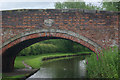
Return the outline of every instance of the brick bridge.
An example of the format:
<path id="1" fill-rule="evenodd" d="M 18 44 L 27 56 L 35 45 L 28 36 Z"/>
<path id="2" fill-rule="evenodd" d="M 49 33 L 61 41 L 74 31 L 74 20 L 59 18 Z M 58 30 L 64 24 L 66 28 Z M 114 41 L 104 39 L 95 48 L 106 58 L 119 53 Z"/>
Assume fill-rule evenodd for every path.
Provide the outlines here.
<path id="1" fill-rule="evenodd" d="M 37 42 L 49 39 L 66 39 L 71 40 L 75 42 L 79 43 L 87 47 L 93 51 L 96 52 L 98 48 L 99 49 L 116 45 L 118 44 L 118 26 L 119 22 L 118 17 L 118 12 L 99 11 L 93 10 L 70 9 L 32 9 L 24 9 L 20 10 L 15 10 L 1 11 L 0 17 L 2 18 L 2 28 L 1 26 L 0 31 L 2 30 L 1 35 L 0 33 L 2 40 L 2 45 L 0 48 L 0 49 L 2 52 L 0 54 L 2 57 L 2 68 L 3 72 L 8 71 L 12 71 L 14 68 L 14 61 L 16 57 L 17 54 L 23 49 Z"/>

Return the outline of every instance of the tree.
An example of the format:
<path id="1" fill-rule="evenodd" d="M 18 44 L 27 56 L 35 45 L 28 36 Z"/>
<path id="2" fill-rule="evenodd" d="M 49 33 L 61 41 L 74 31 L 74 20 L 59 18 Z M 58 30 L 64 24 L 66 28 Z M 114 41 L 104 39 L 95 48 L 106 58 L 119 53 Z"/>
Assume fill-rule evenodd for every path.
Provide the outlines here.
<path id="1" fill-rule="evenodd" d="M 56 2 L 56 6 L 55 4 L 56 8 L 61 9 L 66 9 L 71 8 L 69 9 L 74 8 L 83 8 L 84 5 L 85 7 L 85 3 L 83 2 L 79 3 L 81 2 L 66 2 L 62 3 L 58 2 L 57 4 Z"/>
<path id="2" fill-rule="evenodd" d="M 104 2 L 100 2 L 101 4 L 101 6 L 95 6 L 94 4 L 88 3 L 86 5 L 86 3 L 82 1 L 83 2 L 75 2 L 74 0 L 71 2 L 66 1 L 68 2 L 64 2 L 60 3 L 62 2 L 58 2 L 55 4 L 55 8 L 58 9 L 82 9 L 95 10 L 100 10 L 113 11 L 120 11 L 120 2 L 114 2 L 114 0 L 111 0 L 111 2 L 105 2 L 105 0 L 102 1 Z"/>
<path id="3" fill-rule="evenodd" d="M 102 8 L 108 11 L 120 11 L 120 2 L 103 2 L 103 4 Z"/>
<path id="4" fill-rule="evenodd" d="M 98 7 L 90 3 L 87 4 L 83 0 L 80 0 L 80 2 L 77 2 L 75 0 L 72 0 L 73 1 L 69 0 L 65 2 L 58 2 L 55 4 L 55 7 L 56 9 L 89 9 L 89 10 L 94 9 L 95 10 L 95 9 L 102 9 L 100 7 Z M 70 1 L 70 2 L 69 2 Z"/>

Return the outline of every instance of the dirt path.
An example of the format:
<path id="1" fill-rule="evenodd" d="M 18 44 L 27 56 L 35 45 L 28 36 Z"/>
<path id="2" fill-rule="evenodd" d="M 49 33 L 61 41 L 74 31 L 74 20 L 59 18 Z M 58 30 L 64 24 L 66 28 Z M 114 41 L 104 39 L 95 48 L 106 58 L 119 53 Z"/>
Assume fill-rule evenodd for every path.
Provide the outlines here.
<path id="1" fill-rule="evenodd" d="M 28 65 L 23 61 L 22 60 L 23 65 L 24 63 L 25 69 L 32 69 L 32 67 Z"/>
<path id="2" fill-rule="evenodd" d="M 24 64 L 25 68 L 21 69 L 16 69 L 12 72 L 7 73 L 3 73 L 8 76 L 13 76 L 20 75 L 25 74 L 23 75 L 29 74 L 37 70 L 38 69 L 32 69 L 32 67 L 28 65 L 23 61 L 22 60 L 22 64 Z"/>

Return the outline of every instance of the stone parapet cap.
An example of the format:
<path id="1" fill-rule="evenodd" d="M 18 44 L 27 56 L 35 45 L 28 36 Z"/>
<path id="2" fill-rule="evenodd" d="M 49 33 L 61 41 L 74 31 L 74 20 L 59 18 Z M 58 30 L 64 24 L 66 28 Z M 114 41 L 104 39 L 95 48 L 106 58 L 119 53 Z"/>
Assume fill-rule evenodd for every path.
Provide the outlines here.
<path id="1" fill-rule="evenodd" d="M 87 9 L 17 9 L 17 10 L 3 10 L 2 12 L 28 12 L 28 11 L 33 11 L 34 12 L 34 11 L 40 11 L 40 12 L 63 12 L 64 13 L 64 12 L 81 12 L 81 13 L 106 13 L 106 14 L 115 14 L 115 13 L 120 13 L 120 11 L 88 10 Z M 1 12 L 1 11 L 0 12 Z"/>

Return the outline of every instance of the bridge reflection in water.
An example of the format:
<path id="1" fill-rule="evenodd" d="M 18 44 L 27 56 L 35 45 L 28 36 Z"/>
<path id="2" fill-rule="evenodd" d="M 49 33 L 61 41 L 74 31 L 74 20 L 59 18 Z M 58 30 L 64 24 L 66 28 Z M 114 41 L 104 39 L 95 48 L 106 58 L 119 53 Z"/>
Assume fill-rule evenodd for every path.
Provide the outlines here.
<path id="1" fill-rule="evenodd" d="M 79 57 L 75 57 L 71 59 L 65 59 L 57 61 L 49 62 L 46 63 L 46 62 L 41 66 L 40 70 L 27 79 L 25 80 L 32 80 L 36 78 L 85 78 L 86 76 L 86 64 L 83 56 Z"/>

